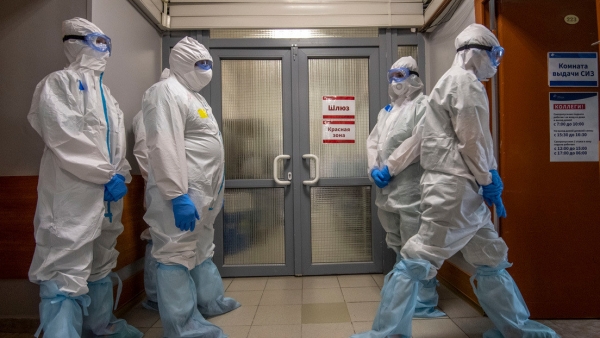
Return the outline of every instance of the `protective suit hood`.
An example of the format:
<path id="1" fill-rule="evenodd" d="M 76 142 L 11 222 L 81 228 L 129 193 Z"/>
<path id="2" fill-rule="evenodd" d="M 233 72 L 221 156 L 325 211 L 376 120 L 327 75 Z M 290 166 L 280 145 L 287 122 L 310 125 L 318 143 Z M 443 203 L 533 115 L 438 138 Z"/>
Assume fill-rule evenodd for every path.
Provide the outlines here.
<path id="1" fill-rule="evenodd" d="M 388 93 L 393 103 L 400 104 L 406 99 L 412 100 L 418 96 L 422 91 L 424 85 L 419 77 L 415 75 L 411 75 L 408 79 L 400 83 L 390 83 L 388 89 Z M 400 68 L 407 68 L 411 71 L 418 72 L 417 62 L 412 57 L 408 56 L 409 57 L 403 57 L 399 59 L 391 66 L 390 70 Z"/>
<path id="2" fill-rule="evenodd" d="M 101 52 L 94 50 L 86 45 L 83 41 L 70 39 L 63 42 L 65 54 L 69 62 L 68 69 L 87 68 L 92 69 L 100 72 L 104 71 L 109 56 L 108 52 Z M 63 21 L 62 26 L 62 32 L 63 36 L 70 35 L 80 35 L 84 36 L 88 34 L 95 33 L 104 34 L 101 29 L 87 20 L 82 18 L 77 17 L 75 18 Z"/>
<path id="3" fill-rule="evenodd" d="M 196 62 L 203 60 L 210 60 L 212 63 L 212 57 L 206 48 L 195 39 L 188 37 L 183 37 L 173 48 L 170 54 L 169 61 L 171 69 L 171 73 L 176 77 L 178 81 L 191 91 L 198 92 L 208 84 L 212 76 L 212 70 L 203 71 L 195 66 Z"/>
<path id="4" fill-rule="evenodd" d="M 457 52 L 452 66 L 458 66 L 474 73 L 479 80 L 484 80 L 493 77 L 497 71 L 497 67 L 493 66 L 486 51 L 479 49 L 473 48 Z M 490 30 L 484 26 L 479 24 L 471 24 L 460 33 L 455 40 L 455 48 L 458 49 L 464 46 L 477 44 L 492 47 L 500 45 L 498 40 Z"/>

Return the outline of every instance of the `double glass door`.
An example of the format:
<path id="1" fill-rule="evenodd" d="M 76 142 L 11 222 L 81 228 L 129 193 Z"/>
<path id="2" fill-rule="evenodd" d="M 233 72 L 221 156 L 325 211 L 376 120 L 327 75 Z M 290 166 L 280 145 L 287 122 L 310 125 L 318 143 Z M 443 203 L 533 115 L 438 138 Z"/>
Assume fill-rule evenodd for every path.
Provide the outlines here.
<path id="1" fill-rule="evenodd" d="M 210 93 L 210 103 L 220 122 L 225 145 L 226 163 L 225 208 L 215 225 L 215 262 L 221 269 L 223 276 L 311 275 L 382 272 L 383 234 L 375 219 L 374 192 L 367 175 L 366 139 L 373 124 L 370 112 L 379 112 L 380 106 L 379 48 L 290 48 L 254 49 L 210 48 L 213 59 L 213 78 Z M 354 136 L 343 143 L 324 143 L 323 99 L 327 96 L 353 97 L 355 102 Z"/>

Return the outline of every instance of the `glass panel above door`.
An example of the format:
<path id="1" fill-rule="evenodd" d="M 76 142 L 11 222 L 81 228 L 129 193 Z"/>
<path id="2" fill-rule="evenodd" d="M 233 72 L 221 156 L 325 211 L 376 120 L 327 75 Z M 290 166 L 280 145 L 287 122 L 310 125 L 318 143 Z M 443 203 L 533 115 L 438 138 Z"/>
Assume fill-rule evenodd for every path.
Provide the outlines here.
<path id="1" fill-rule="evenodd" d="M 260 38 L 279 39 L 318 38 L 355 38 L 378 37 L 378 27 L 367 27 L 365 28 L 332 28 L 310 29 L 210 29 L 210 38 L 217 39 L 235 39 Z"/>

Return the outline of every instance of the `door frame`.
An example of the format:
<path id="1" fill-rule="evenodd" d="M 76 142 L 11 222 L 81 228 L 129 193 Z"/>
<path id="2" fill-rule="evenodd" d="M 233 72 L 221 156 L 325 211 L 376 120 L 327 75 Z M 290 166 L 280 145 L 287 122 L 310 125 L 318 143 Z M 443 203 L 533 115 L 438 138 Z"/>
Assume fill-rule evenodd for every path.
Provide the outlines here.
<path id="1" fill-rule="evenodd" d="M 382 227 L 376 225 L 378 221 L 375 203 L 375 189 L 371 188 L 371 196 L 372 262 L 340 263 L 312 264 L 311 229 L 311 212 L 310 191 L 312 187 L 357 186 L 372 186 L 372 182 L 368 178 L 365 171 L 364 177 L 332 178 L 321 178 L 318 183 L 312 186 L 305 186 L 301 181 L 310 179 L 310 166 L 308 161 L 297 161 L 294 171 L 302 177 L 294 181 L 295 198 L 301 201 L 300 211 L 294 220 L 295 227 L 300 228 L 303 246 L 301 256 L 301 269 L 303 275 L 346 274 L 355 273 L 374 273 L 382 271 Z M 297 157 L 310 153 L 309 88 L 309 74 L 308 63 L 310 58 L 329 59 L 352 58 L 368 58 L 369 76 L 368 82 L 369 96 L 369 123 L 371 124 L 373 112 L 379 112 L 380 108 L 379 91 L 379 49 L 375 47 L 348 47 L 310 48 L 298 48 L 298 81 L 293 83 L 294 91 L 298 93 L 299 105 L 297 105 L 300 122 L 298 130 L 302 139 L 297 148 L 299 152 Z M 372 127 L 369 125 L 369 133 Z"/>
<path id="2" fill-rule="evenodd" d="M 223 212 L 219 213 L 214 225 L 215 231 L 214 238 L 215 246 L 222 249 L 215 251 L 213 259 L 215 263 L 219 268 L 223 277 L 244 276 L 294 275 L 294 251 L 293 230 L 294 226 L 293 191 L 292 185 L 282 186 L 275 183 L 274 179 L 259 179 L 225 180 L 225 189 L 246 188 L 279 188 L 284 189 L 284 230 L 285 252 L 285 264 L 253 265 L 224 265 L 224 253 Z M 249 60 L 253 59 L 262 60 L 281 60 L 282 79 L 282 110 L 283 154 L 292 155 L 292 137 L 293 133 L 292 116 L 292 80 L 291 67 L 286 66 L 291 63 L 291 51 L 287 49 L 219 49 L 215 48 L 210 51 L 213 58 L 213 74 L 211 95 L 212 109 L 216 118 L 222 122 L 222 73 L 220 60 Z M 293 157 L 282 163 L 284 172 L 291 171 L 293 164 Z"/>
<path id="3" fill-rule="evenodd" d="M 380 28 L 377 37 L 363 38 L 325 38 L 303 39 L 211 39 L 209 30 L 189 31 L 172 31 L 163 37 L 163 47 L 162 60 L 163 68 L 169 67 L 169 59 L 170 49 L 185 36 L 193 37 L 207 48 L 212 55 L 218 49 L 286 49 L 291 51 L 292 62 L 292 83 L 298 83 L 299 79 L 298 62 L 294 62 L 298 56 L 298 48 L 323 48 L 350 47 L 365 48 L 374 47 L 379 49 L 379 89 L 387 87 L 387 79 L 385 75 L 397 57 L 397 47 L 404 45 L 418 45 L 418 58 L 419 72 L 422 82 L 426 83 L 425 50 L 425 42 L 422 33 L 414 33 L 407 29 Z M 293 269 L 291 273 L 282 273 L 302 276 L 302 265 L 303 249 L 302 244 L 302 226 L 294 226 L 293 231 Z M 381 235 L 377 239 L 381 244 L 381 265 L 384 273 L 392 269 L 397 256 L 392 251 L 385 248 L 385 234 L 377 217 L 372 217 L 372 227 L 381 230 Z M 221 108 L 216 109 L 217 100 L 213 100 L 212 90 L 220 90 L 215 75 L 210 84 L 200 92 L 211 106 L 220 128 L 222 130 Z M 268 276 L 260 266 L 251 266 L 249 272 L 244 269 L 240 271 L 223 268 L 222 263 L 217 265 L 223 276 Z M 379 106 L 369 112 L 369 131 L 375 126 L 379 109 L 389 103 L 389 97 L 386 90 L 379 90 Z M 292 87 L 291 95 L 292 109 L 292 125 L 300 125 L 298 85 Z M 215 221 L 215 244 L 221 246 L 221 252 L 215 251 L 215 257 L 222 256 L 223 226 L 223 217 L 221 212 Z M 302 209 L 302 200 L 298 194 L 302 195 L 302 188 L 294 189 L 293 208 L 297 215 Z M 300 133 L 292 133 L 292 152 L 300 154 Z M 304 161 L 294 161 L 293 157 L 286 165 L 291 165 L 294 173 L 298 173 Z M 375 215 L 377 210 L 374 206 L 374 188 L 372 194 L 372 215 Z M 292 185 L 302 184 L 296 175 L 292 181 Z M 284 142 L 284 152 L 287 151 Z M 288 258 L 286 251 L 286 263 Z"/>

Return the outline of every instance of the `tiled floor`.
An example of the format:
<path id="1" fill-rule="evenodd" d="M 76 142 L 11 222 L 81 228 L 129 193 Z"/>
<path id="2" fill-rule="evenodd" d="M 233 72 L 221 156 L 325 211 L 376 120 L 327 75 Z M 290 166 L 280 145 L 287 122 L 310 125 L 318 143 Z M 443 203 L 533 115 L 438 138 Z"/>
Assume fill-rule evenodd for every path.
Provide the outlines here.
<path id="1" fill-rule="evenodd" d="M 328 338 L 347 337 L 355 333 L 370 330 L 380 299 L 379 291 L 382 285 L 384 275 L 366 275 L 309 277 L 277 277 L 224 279 L 226 295 L 237 299 L 243 306 L 230 313 L 208 320 L 221 327 L 232 338 L 298 338 L 302 337 L 319 338 L 324 337 Z M 445 287 L 440 285 L 439 290 L 440 299 L 439 305 L 449 316 L 438 319 L 418 319 L 413 321 L 413 338 L 468 338 L 482 337 L 483 332 L 492 327 L 491 321 Z M 542 322 L 556 330 L 564 338 L 575 338 L 600 337 L 600 320 L 555 320 Z M 147 338 L 162 338 L 162 328 L 158 313 L 137 306 L 123 317 L 144 332 Z"/>
<path id="2" fill-rule="evenodd" d="M 237 299 L 243 306 L 231 312 L 208 320 L 221 327 L 232 338 L 298 338 L 302 337 L 319 338 L 346 338 L 355 333 L 370 330 L 380 299 L 379 292 L 383 282 L 383 275 L 365 275 L 309 277 L 277 277 L 224 279 L 226 295 Z M 483 332 L 492 327 L 491 321 L 445 287 L 441 285 L 438 289 L 440 297 L 439 305 L 449 316 L 438 319 L 413 319 L 413 338 L 468 338 L 482 337 Z M 600 320 L 544 320 L 540 322 L 553 328 L 564 338 L 600 338 Z M 146 338 L 161 338 L 163 333 L 158 313 L 144 309 L 140 304 L 123 316 L 129 323 L 144 332 Z M 20 338 L 31 337 L 31 334 L 14 334 L 0 333 L 0 337 Z"/>

